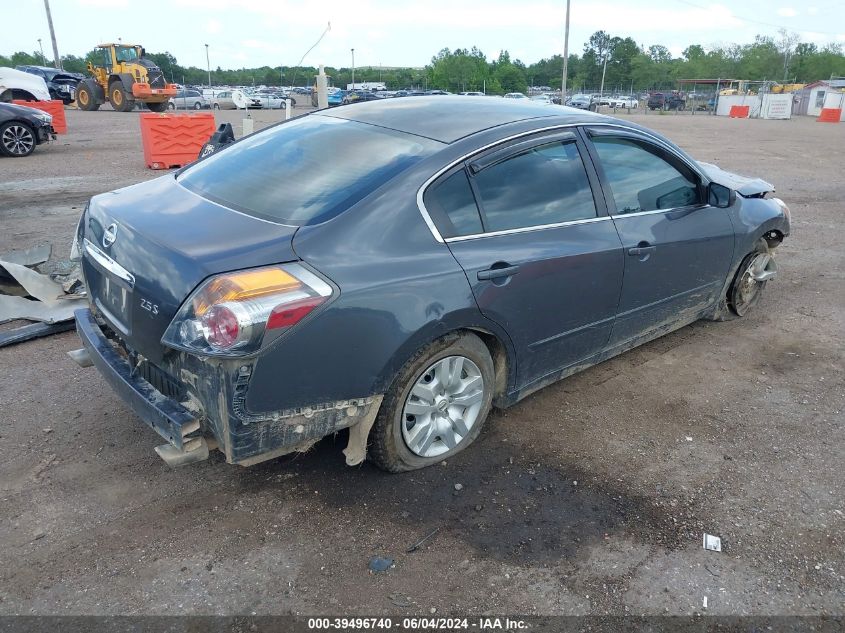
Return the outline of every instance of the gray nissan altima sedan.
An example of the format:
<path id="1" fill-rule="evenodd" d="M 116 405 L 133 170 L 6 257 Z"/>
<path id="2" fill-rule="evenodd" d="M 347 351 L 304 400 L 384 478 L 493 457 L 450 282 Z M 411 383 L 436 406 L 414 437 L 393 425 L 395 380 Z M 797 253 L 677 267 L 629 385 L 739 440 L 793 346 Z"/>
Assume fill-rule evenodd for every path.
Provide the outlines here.
<path id="1" fill-rule="evenodd" d="M 790 232 L 789 211 L 769 183 L 732 174 L 698 162 L 656 132 L 606 116 L 524 100 L 440 96 L 378 101 L 314 112 L 253 134 L 176 173 L 92 198 L 82 217 L 76 238 L 91 305 L 75 315 L 83 349 L 74 353 L 80 365 L 94 364 L 137 416 L 167 440 L 155 450 L 170 464 L 193 463 L 218 448 L 230 463 L 249 465 L 310 446 L 322 437 L 349 427 L 346 461 L 352 466 L 368 459 L 392 472 L 423 468 L 467 448 L 480 433 L 492 406 L 507 407 L 546 385 L 697 320 L 745 316 L 776 272 L 773 251 Z"/>

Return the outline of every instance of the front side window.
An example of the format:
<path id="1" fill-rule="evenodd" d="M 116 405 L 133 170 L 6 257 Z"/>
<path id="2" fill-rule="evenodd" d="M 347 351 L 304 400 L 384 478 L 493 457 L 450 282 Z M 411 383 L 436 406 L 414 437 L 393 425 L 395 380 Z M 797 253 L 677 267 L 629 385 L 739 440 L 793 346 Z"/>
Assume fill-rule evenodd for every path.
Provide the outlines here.
<path id="1" fill-rule="evenodd" d="M 250 215 L 293 226 L 322 222 L 342 212 L 407 168 L 441 148 L 443 144 L 425 138 L 359 122 L 318 115 L 307 115 L 259 132 L 187 168 L 178 178 L 178 182 L 188 189 L 215 202 Z"/>
<path id="2" fill-rule="evenodd" d="M 688 170 L 682 171 L 662 157 L 659 149 L 647 143 L 627 138 L 598 136 L 592 139 L 615 201 L 617 215 L 688 206 L 701 203 L 701 195 L 695 175 Z"/>
<path id="3" fill-rule="evenodd" d="M 118 61 L 126 62 L 135 61 L 138 57 L 136 49 L 133 47 L 117 47 L 116 56 Z"/>
<path id="4" fill-rule="evenodd" d="M 475 176 L 487 232 L 554 224 L 596 217 L 596 209 L 586 170 L 575 141 L 567 140 L 536 146 L 484 169 Z"/>

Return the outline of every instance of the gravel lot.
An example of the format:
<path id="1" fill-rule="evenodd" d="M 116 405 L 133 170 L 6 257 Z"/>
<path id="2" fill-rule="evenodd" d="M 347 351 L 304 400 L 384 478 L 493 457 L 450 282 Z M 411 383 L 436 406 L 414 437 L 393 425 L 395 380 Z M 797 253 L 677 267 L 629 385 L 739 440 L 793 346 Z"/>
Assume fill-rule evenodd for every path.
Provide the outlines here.
<path id="1" fill-rule="evenodd" d="M 845 417 L 843 237 L 842 153 L 845 125 L 820 124 L 811 119 L 768 121 L 653 114 L 629 117 L 663 132 L 699 159 L 772 181 L 793 211 L 793 234 L 777 252 L 781 272 L 751 316 L 727 323 L 697 323 L 550 387 L 506 411 L 495 412 L 477 444 L 447 464 L 405 475 L 386 475 L 368 464 L 350 469 L 343 464 L 344 435 L 326 439 L 305 455 L 280 458 L 249 469 L 226 465 L 219 453 L 204 463 L 171 471 L 151 450 L 160 438 L 133 417 L 93 369 L 79 369 L 64 353 L 80 345 L 72 332 L 0 350 L 0 500 L 0 614 L 431 614 L 687 614 L 700 611 L 706 595 L 710 614 L 843 614 L 845 601 Z M 144 168 L 136 114 L 67 111 L 70 133 L 26 159 L 0 159 L 0 253 L 49 241 L 58 255 L 66 255 L 80 210 L 93 194 L 159 176 Z M 396 558 L 395 567 L 379 575 L 368 572 L 367 562 L 374 554 Z M 722 537 L 721 554 L 702 550 L 703 532 Z M 284 114 L 256 112 L 256 130 Z M 413 554 L 405 550 L 438 527 L 438 533 Z M 217 118 L 237 123 L 243 115 L 224 111 Z"/>

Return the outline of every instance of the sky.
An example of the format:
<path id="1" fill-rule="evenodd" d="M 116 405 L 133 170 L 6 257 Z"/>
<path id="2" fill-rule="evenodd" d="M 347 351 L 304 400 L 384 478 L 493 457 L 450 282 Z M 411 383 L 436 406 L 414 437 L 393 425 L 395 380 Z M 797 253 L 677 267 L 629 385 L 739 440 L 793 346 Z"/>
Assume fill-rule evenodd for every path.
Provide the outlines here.
<path id="1" fill-rule="evenodd" d="M 302 65 L 350 67 L 353 47 L 356 66 L 425 66 L 440 49 L 479 47 L 491 60 L 503 49 L 528 64 L 562 52 L 566 0 L 429 0 L 422 2 L 367 0 L 50 0 L 60 54 L 83 55 L 98 43 L 118 40 L 142 44 L 152 52 L 170 51 L 182 65 L 205 68 L 207 43 L 212 69 L 286 65 L 295 66 L 330 24 L 330 30 L 305 58 Z M 614 36 L 631 37 L 641 45 L 663 44 L 677 57 L 689 44 L 698 43 L 707 48 L 722 44 L 751 42 L 756 34 L 776 36 L 780 27 L 799 34 L 804 42 L 845 44 L 845 1 L 839 0 L 623 0 L 571 0 L 570 52 L 581 53 L 588 36 L 601 28 Z M 4 15 L 14 5 L 16 29 L 5 29 L 0 44 L 0 54 L 37 51 L 40 37 L 46 57 L 53 58 L 43 0 L 0 0 Z"/>

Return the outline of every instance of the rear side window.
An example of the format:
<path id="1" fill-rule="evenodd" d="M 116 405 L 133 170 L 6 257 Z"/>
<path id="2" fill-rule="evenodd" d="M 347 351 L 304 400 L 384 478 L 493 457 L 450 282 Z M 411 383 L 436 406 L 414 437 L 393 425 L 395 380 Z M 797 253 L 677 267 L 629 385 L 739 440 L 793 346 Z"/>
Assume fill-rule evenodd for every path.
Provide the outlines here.
<path id="1" fill-rule="evenodd" d="M 659 149 L 648 144 L 625 138 L 599 136 L 592 139 L 614 198 L 617 214 L 624 214 L 688 206 L 701 203 L 701 194 L 695 175 L 687 170 L 681 170 L 663 158 Z"/>
<path id="2" fill-rule="evenodd" d="M 244 213 L 283 224 L 296 226 L 323 222 L 345 210 L 390 179 L 443 146 L 438 142 L 367 124 L 324 116 L 310 115 L 279 125 L 253 135 L 195 164 L 180 175 L 178 181 L 186 188 L 204 197 Z"/>
<path id="3" fill-rule="evenodd" d="M 475 178 L 487 231 L 498 231 L 566 222 L 596 217 L 596 209 L 586 170 L 575 142 L 567 140 L 538 146 L 483 169 Z"/>
<path id="4" fill-rule="evenodd" d="M 455 237 L 482 233 L 483 229 L 479 213 L 465 170 L 461 169 L 450 176 L 438 182 L 427 191 L 425 197 L 425 205 L 429 212 L 437 219 L 444 237 Z"/>

